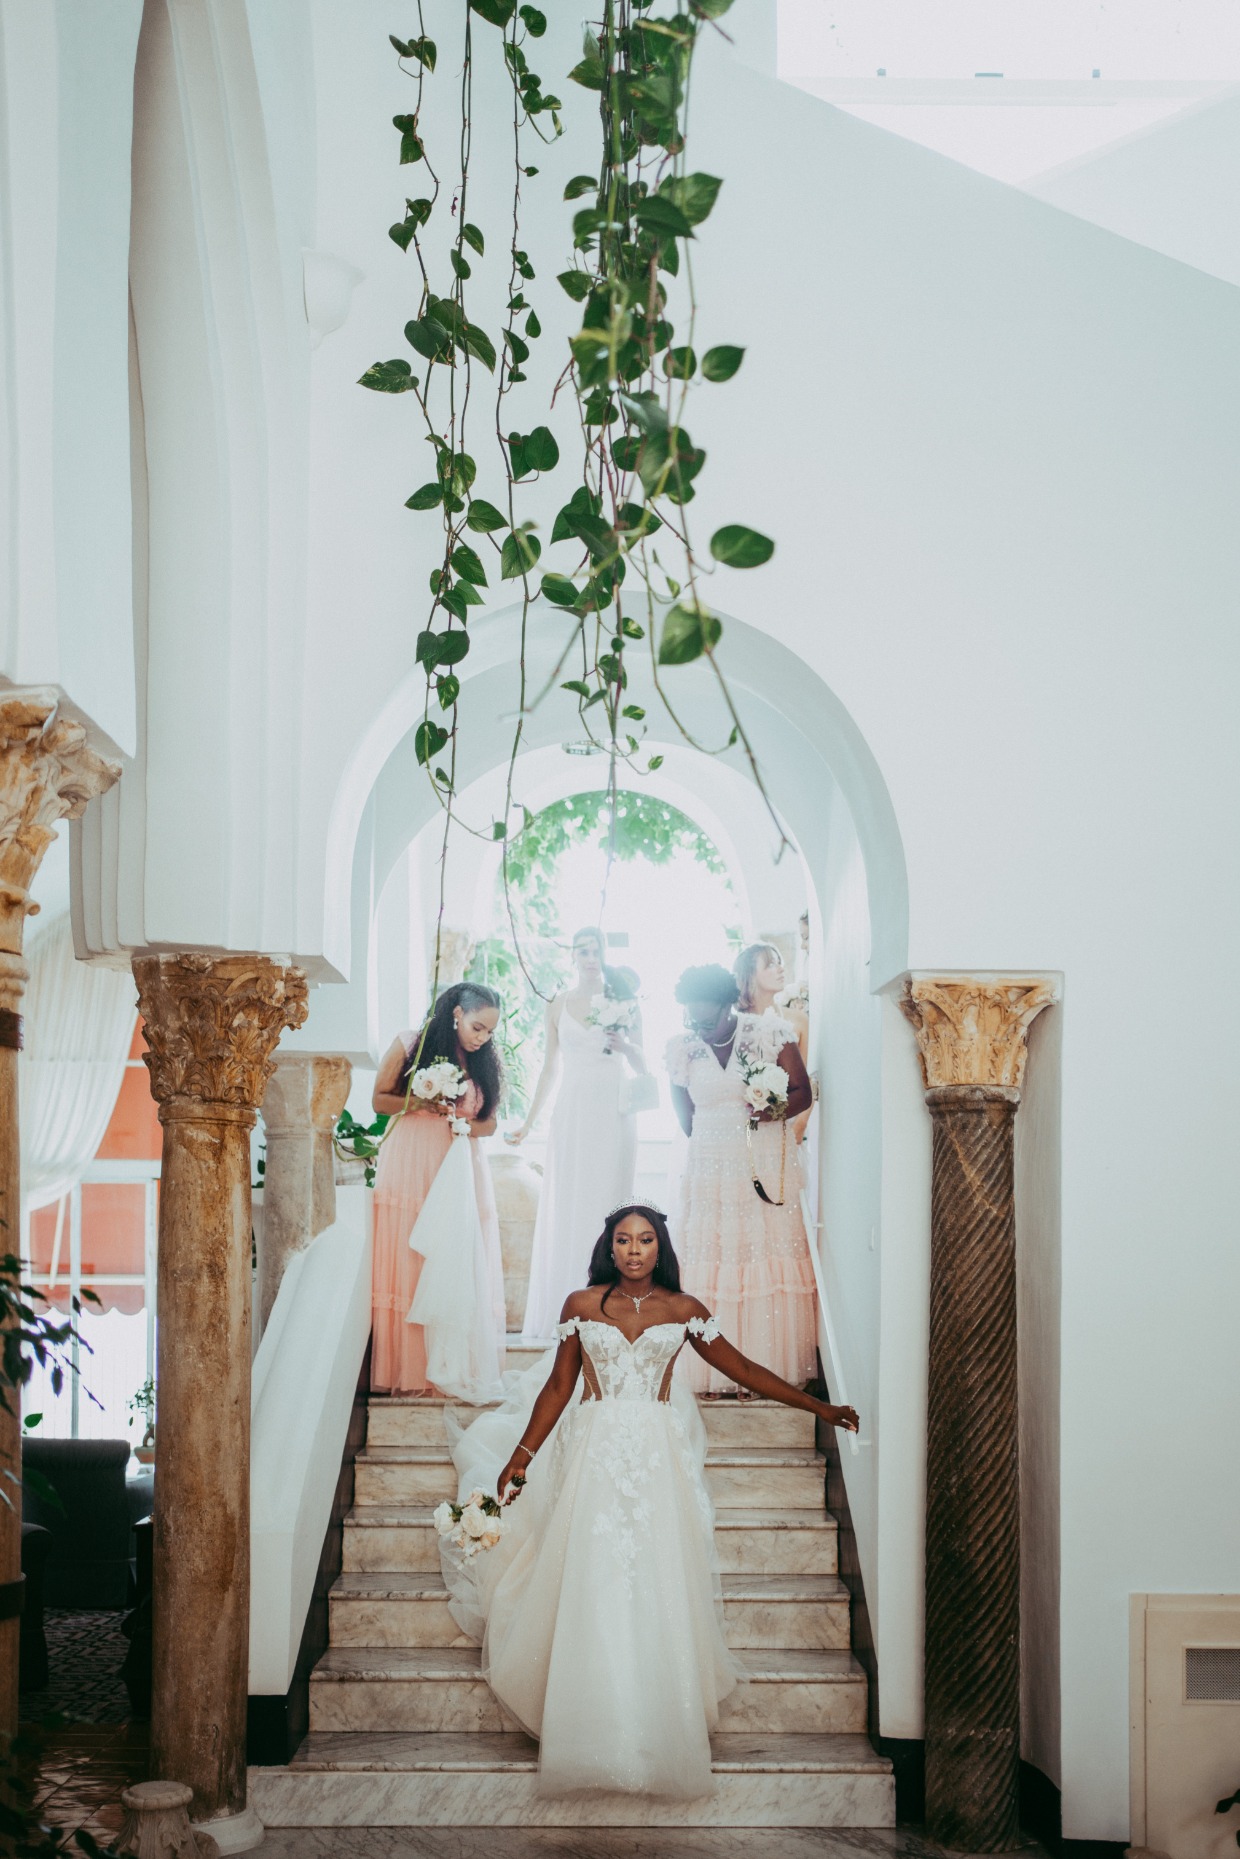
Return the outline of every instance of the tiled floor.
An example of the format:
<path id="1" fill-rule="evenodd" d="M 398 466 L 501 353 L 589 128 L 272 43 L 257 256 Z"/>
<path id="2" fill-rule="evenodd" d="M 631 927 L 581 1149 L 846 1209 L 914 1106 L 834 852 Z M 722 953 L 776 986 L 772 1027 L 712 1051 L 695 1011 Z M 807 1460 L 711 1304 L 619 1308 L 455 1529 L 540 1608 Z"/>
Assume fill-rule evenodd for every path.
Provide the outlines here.
<path id="1" fill-rule="evenodd" d="M 44 1734 L 35 1801 L 41 1819 L 52 1828 L 70 1833 L 83 1826 L 104 1844 L 119 1832 L 123 1817 L 120 1801 L 122 1789 L 147 1776 L 147 1726 L 70 1724 Z"/>
<path id="2" fill-rule="evenodd" d="M 611 1829 L 471 1829 L 283 1829 L 269 1831 L 260 1852 L 268 1859 L 382 1859 L 836 1859 L 940 1859 L 941 1849 L 927 1844 L 914 1830 L 872 1831 L 661 1829 L 638 1831 Z M 1032 1844 L 1021 1850 L 1020 1859 L 1046 1859 L 1042 1848 Z"/>

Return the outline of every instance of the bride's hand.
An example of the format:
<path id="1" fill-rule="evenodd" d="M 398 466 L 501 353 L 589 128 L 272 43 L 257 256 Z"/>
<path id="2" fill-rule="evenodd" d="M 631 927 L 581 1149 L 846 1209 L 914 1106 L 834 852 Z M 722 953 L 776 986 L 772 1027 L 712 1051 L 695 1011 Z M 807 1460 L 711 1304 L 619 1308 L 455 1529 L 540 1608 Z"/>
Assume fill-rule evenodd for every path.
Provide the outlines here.
<path id="1" fill-rule="evenodd" d="M 529 1132 L 527 1123 L 512 1131 L 506 1132 L 504 1139 L 507 1144 L 514 1146 L 520 1145 L 526 1138 Z"/>
<path id="2" fill-rule="evenodd" d="M 855 1433 L 859 1431 L 859 1417 L 855 1409 L 850 1406 L 839 1406 L 820 1401 L 815 1404 L 821 1418 L 828 1423 Z"/>
<path id="3" fill-rule="evenodd" d="M 520 1494 L 526 1482 L 525 1457 L 515 1450 L 502 1470 L 497 1483 L 497 1497 L 501 1505 L 507 1506 Z"/>

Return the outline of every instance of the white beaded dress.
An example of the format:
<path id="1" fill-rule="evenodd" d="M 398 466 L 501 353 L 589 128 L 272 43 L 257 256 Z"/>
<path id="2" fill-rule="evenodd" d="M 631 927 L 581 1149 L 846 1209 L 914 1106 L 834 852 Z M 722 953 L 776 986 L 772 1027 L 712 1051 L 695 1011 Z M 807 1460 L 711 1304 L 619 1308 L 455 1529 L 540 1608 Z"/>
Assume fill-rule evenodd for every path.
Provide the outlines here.
<path id="1" fill-rule="evenodd" d="M 816 1372 L 817 1313 L 815 1280 L 801 1204 L 799 1145 L 785 1123 L 760 1123 L 747 1143 L 749 1112 L 737 1059 L 743 1051 L 771 1063 L 796 1036 L 792 1026 L 775 1015 L 740 1013 L 728 1064 L 723 1067 L 705 1042 L 692 1035 L 672 1039 L 665 1058 L 672 1083 L 686 1087 L 694 1105 L 693 1125 L 671 1222 L 685 1290 L 707 1304 L 740 1351 L 799 1387 Z M 735 1385 L 693 1354 L 686 1362 L 686 1380 L 696 1392 L 733 1392 Z M 754 1190 L 754 1169 L 773 1200 L 777 1198 L 783 1165 L 784 1205 L 767 1205 Z"/>
<path id="2" fill-rule="evenodd" d="M 584 1384 L 531 1464 L 525 1490 L 506 1511 L 511 1527 L 496 1547 L 469 1560 L 440 1542 L 451 1610 L 465 1632 L 483 1643 L 483 1671 L 499 1703 L 540 1743 L 539 1790 L 549 1795 L 598 1790 L 692 1799 L 711 1791 L 709 1735 L 740 1671 L 725 1644 L 712 1504 L 704 1480 L 705 1436 L 694 1400 L 672 1382 L 672 1370 L 689 1331 L 711 1340 L 719 1332 L 713 1320 L 653 1325 L 630 1344 L 615 1323 L 577 1318 L 559 1326 L 560 1339 L 580 1335 Z M 480 1417 L 456 1438 L 453 1449 L 462 1497 L 477 1486 L 493 1491 L 554 1359 L 549 1355 L 526 1374 L 502 1408 Z"/>

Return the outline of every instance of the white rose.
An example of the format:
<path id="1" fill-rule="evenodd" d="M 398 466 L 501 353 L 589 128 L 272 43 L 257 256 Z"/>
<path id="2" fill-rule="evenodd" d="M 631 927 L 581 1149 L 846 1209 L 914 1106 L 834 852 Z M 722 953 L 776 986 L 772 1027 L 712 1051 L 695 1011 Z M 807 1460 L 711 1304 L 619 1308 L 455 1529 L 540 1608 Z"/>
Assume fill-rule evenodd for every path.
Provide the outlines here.
<path id="1" fill-rule="evenodd" d="M 449 1502 L 444 1501 L 437 1506 L 433 1514 L 433 1521 L 436 1531 L 441 1535 L 446 1535 L 454 1528 L 455 1522 L 452 1506 Z"/>
<path id="2" fill-rule="evenodd" d="M 430 1069 L 437 1082 L 439 1094 L 445 1097 L 456 1097 L 463 1090 L 465 1081 L 458 1067 L 446 1061 L 439 1061 Z"/>
<path id="3" fill-rule="evenodd" d="M 412 1082 L 412 1094 L 423 1100 L 430 1100 L 438 1095 L 439 1087 L 431 1071 L 426 1068 L 415 1073 Z"/>
<path id="4" fill-rule="evenodd" d="M 502 1532 L 499 1528 L 491 1527 L 480 1539 L 480 1546 L 484 1549 L 491 1549 L 499 1543 Z"/>
<path id="5" fill-rule="evenodd" d="M 488 1527 L 488 1521 L 481 1507 L 470 1502 L 462 1513 L 461 1524 L 468 1537 L 476 1539 L 484 1535 Z"/>

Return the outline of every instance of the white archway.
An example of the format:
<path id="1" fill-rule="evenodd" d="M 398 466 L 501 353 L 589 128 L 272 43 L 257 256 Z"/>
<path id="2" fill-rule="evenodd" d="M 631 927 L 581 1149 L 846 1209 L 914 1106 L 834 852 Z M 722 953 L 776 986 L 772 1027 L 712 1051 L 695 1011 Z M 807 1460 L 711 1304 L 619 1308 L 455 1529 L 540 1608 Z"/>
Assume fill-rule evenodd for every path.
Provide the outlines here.
<path id="1" fill-rule="evenodd" d="M 877 764 L 852 719 L 829 688 L 797 654 L 742 621 L 726 620 L 723 658 L 773 799 L 815 875 L 825 870 L 828 823 L 847 817 L 863 862 L 870 924 L 871 987 L 876 990 L 905 968 L 909 906 L 905 864 L 894 810 Z M 422 712 L 424 673 L 417 667 L 392 691 L 358 745 L 337 790 L 327 836 L 323 947 L 340 974 L 353 975 L 353 902 L 357 882 L 378 893 L 397 855 L 437 810 L 438 803 L 414 754 L 414 733 Z M 518 609 L 513 608 L 474 624 L 471 652 L 461 668 L 465 713 L 504 721 L 499 727 L 466 729 L 458 756 L 458 787 L 465 788 L 507 757 L 515 669 Z M 668 674 L 680 716 L 707 741 L 720 739 L 719 695 L 708 667 L 700 663 Z M 566 632 L 564 616 L 538 602 L 532 613 L 527 664 L 530 686 L 537 691 L 551 676 Z M 533 749 L 561 741 L 569 720 L 564 699 L 550 698 L 527 718 L 522 746 Z M 671 727 L 657 722 L 661 706 L 647 666 L 638 658 L 631 669 L 631 694 L 647 708 L 654 732 L 662 738 Z M 373 842 L 366 847 L 361 826 L 370 806 Z M 743 768 L 743 758 L 735 748 L 721 758 Z"/>

